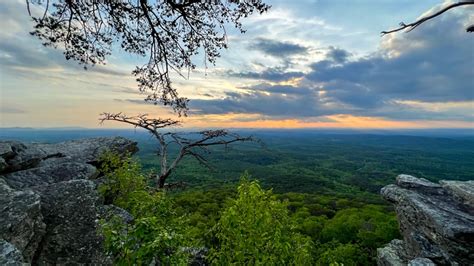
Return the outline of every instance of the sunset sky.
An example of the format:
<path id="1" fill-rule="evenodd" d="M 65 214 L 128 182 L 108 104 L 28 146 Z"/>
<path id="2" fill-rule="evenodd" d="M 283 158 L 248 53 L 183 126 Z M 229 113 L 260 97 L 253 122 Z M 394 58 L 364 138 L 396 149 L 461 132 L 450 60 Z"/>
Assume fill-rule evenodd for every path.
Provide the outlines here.
<path id="1" fill-rule="evenodd" d="M 229 46 L 215 66 L 204 67 L 202 55 L 195 58 L 199 68 L 186 80 L 174 74 L 172 83 L 182 95 L 191 99 L 189 116 L 181 119 L 185 127 L 287 128 L 470 128 L 474 127 L 474 33 L 465 33 L 466 25 L 474 23 L 474 8 L 470 7 L 450 11 L 408 33 L 399 33 L 381 37 L 380 32 L 397 26 L 400 21 L 409 22 L 447 3 L 442 1 L 380 0 L 339 1 L 327 0 L 283 1 L 266 1 L 273 6 L 265 15 L 254 15 L 242 22 L 248 33 L 241 35 L 229 27 L 228 38 Z M 143 64 L 146 59 L 117 51 L 110 56 L 106 66 L 97 66 L 86 71 L 72 61 L 66 61 L 61 51 L 41 46 L 40 41 L 29 35 L 32 25 L 23 0 L 0 1 L 0 127 L 99 127 L 97 118 L 101 112 L 147 113 L 156 117 L 177 117 L 167 108 L 144 103 L 131 73 L 135 66 Z M 120 127 L 118 124 L 109 123 L 101 127 Z"/>

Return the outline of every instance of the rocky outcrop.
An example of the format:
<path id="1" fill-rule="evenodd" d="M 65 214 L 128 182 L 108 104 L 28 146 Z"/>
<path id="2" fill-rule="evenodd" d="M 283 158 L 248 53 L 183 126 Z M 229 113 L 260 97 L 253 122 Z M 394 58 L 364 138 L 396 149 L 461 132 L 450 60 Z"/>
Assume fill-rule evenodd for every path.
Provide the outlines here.
<path id="1" fill-rule="evenodd" d="M 394 240 L 383 248 L 378 249 L 378 265 L 474 265 L 474 181 L 442 181 L 438 184 L 428 181 L 428 180 L 407 175 L 398 175 L 395 185 L 389 185 L 380 190 L 383 197 L 395 205 L 403 240 Z"/>
<path id="2" fill-rule="evenodd" d="M 98 222 L 101 218 L 116 214 L 127 220 L 134 219 L 127 213 L 118 207 L 104 205 L 103 200 L 98 194 L 95 179 L 99 175 L 95 166 L 99 157 L 104 151 L 109 150 L 124 154 L 128 152 L 132 153 L 137 150 L 136 143 L 121 137 L 95 138 L 70 141 L 54 144 L 24 143 L 13 141 L 0 141 L 0 209 L 2 214 L 0 218 L 0 265 L 18 265 L 26 263 L 39 264 L 108 264 L 109 261 L 103 250 L 102 239 L 98 233 Z"/>

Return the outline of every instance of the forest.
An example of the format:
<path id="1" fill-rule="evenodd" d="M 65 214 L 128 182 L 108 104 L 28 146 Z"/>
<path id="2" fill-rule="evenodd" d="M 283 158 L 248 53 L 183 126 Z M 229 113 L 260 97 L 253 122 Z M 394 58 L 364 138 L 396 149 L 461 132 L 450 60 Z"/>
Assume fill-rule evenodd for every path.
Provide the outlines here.
<path id="1" fill-rule="evenodd" d="M 233 263 L 238 265 L 253 264 L 375 265 L 376 249 L 399 236 L 399 226 L 392 206 L 379 196 L 380 188 L 395 181 L 397 175 L 403 173 L 436 181 L 443 179 L 472 180 L 474 171 L 474 139 L 469 136 L 424 136 L 340 133 L 329 133 L 309 131 L 296 131 L 289 135 L 282 131 L 240 132 L 256 136 L 262 142 L 240 143 L 226 147 L 216 147 L 206 156 L 212 168 L 205 167 L 192 158 L 185 159 L 170 177 L 168 183 L 182 182 L 183 186 L 163 192 L 155 189 L 155 184 L 147 177 L 159 170 L 154 139 L 143 131 L 109 130 L 17 130 L 5 130 L 2 137 L 47 142 L 62 141 L 68 139 L 106 135 L 123 135 L 138 141 L 139 152 L 124 160 L 113 154 L 106 155 L 100 168 L 108 180 L 99 189 L 107 202 L 124 208 L 135 217 L 134 224 L 128 225 L 117 219 L 102 221 L 107 247 L 118 263 L 149 263 L 158 253 L 170 264 L 185 264 L 189 262 L 189 253 L 202 254 L 202 260 L 217 265 Z M 193 246 L 194 252 L 185 249 Z M 273 246 L 264 245 L 271 242 Z"/>
<path id="2" fill-rule="evenodd" d="M 191 237 L 205 247 L 219 247 L 222 243 L 214 231 L 227 213 L 242 197 L 242 186 L 247 187 L 249 180 L 258 180 L 259 193 L 270 193 L 272 198 L 282 204 L 287 211 L 288 218 L 294 226 L 294 233 L 310 241 L 309 260 L 316 265 L 327 265 L 337 263 L 345 265 L 374 265 L 376 250 L 393 239 L 399 237 L 398 226 L 392 207 L 378 195 L 380 188 L 393 182 L 398 174 L 405 173 L 435 181 L 445 179 L 472 180 L 474 171 L 474 141 L 471 137 L 451 138 L 394 135 L 348 134 L 319 134 L 308 132 L 300 132 L 297 137 L 289 137 L 283 132 L 257 133 L 264 145 L 248 143 L 235 145 L 228 149 L 214 149 L 209 156 L 214 168 L 208 169 L 191 159 L 184 162 L 172 177 L 172 181 L 182 181 L 188 184 L 185 189 L 169 193 L 175 207 L 176 214 L 187 218 Z M 154 168 L 153 144 L 144 142 L 138 156 L 145 172 Z M 247 234 L 234 233 L 233 241 L 238 241 L 235 236 L 259 238 L 258 228 L 251 228 Z M 233 243 L 232 250 L 243 248 L 244 243 Z M 242 217 L 238 215 L 232 219 L 242 222 Z M 269 231 L 275 224 L 267 224 Z M 266 211 L 256 208 L 257 213 Z M 242 174 L 247 177 L 242 182 Z M 296 261 L 296 257 L 286 261 Z M 244 265 L 250 261 L 243 260 Z"/>

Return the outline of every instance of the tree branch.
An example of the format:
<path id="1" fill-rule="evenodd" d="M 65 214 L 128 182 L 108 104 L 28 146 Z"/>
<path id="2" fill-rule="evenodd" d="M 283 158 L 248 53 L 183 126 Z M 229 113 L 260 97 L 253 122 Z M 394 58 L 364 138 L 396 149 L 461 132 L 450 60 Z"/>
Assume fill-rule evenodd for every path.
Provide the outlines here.
<path id="1" fill-rule="evenodd" d="M 474 0 L 469 0 L 471 1 L 465 1 L 456 3 L 449 5 L 435 13 L 431 15 L 422 18 L 412 23 L 406 24 L 403 22 L 400 23 L 400 27 L 390 30 L 386 31 L 382 31 L 381 34 L 383 36 L 392 33 L 407 29 L 406 32 L 410 32 L 411 31 L 423 23 L 440 15 L 447 11 L 456 7 L 467 5 L 474 5 Z M 469 31 L 469 27 L 468 30 L 466 31 Z"/>
<path id="2" fill-rule="evenodd" d="M 146 130 L 156 138 L 160 146 L 158 154 L 160 165 L 160 174 L 156 176 L 156 181 L 159 189 L 166 187 L 165 181 L 178 165 L 184 157 L 188 156 L 196 159 L 201 164 L 212 170 L 212 167 L 203 155 L 211 152 L 207 147 L 222 145 L 226 147 L 230 144 L 237 142 L 243 142 L 252 141 L 259 142 L 259 140 L 251 136 L 243 137 L 238 134 L 229 132 L 225 130 L 207 130 L 199 132 L 184 133 L 168 132 L 164 133 L 159 131 L 160 129 L 180 124 L 178 121 L 170 119 L 156 119 L 150 118 L 145 114 L 134 116 L 128 116 L 122 113 L 102 113 L 99 119 L 101 125 L 106 121 L 115 121 L 132 125 L 132 126 L 142 128 Z M 173 161 L 169 160 L 168 147 L 171 143 L 175 143 L 179 146 L 179 150 Z"/>

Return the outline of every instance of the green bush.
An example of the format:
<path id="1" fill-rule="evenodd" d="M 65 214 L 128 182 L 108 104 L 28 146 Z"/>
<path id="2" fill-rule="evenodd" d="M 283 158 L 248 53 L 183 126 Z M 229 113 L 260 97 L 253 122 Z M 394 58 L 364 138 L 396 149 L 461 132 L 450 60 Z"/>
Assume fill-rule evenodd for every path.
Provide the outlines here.
<path id="1" fill-rule="evenodd" d="M 115 263 L 120 265 L 149 264 L 155 262 L 165 265 L 187 265 L 188 257 L 184 250 L 188 245 L 186 220 L 176 214 L 171 202 L 166 196 L 164 192 L 157 192 L 147 187 L 145 178 L 141 173 L 140 165 L 129 157 L 122 158 L 117 155 L 106 153 L 102 158 L 100 168 L 105 175 L 105 182 L 99 187 L 99 191 L 114 204 L 130 212 L 134 218 L 133 222 L 127 223 L 117 216 L 101 222 L 101 227 L 105 242 L 105 248 L 112 257 Z"/>
<path id="2" fill-rule="evenodd" d="M 248 175 L 243 175 L 238 190 L 238 195 L 229 208 L 224 210 L 216 226 L 216 236 L 219 242 L 218 247 L 210 250 L 210 258 L 213 264 L 224 265 L 307 265 L 311 264 L 311 239 L 296 232 L 296 228 L 289 216 L 286 204 L 277 200 L 271 191 L 263 191 L 257 181 L 248 181 Z"/>
<path id="3" fill-rule="evenodd" d="M 113 204 L 128 210 L 127 206 L 131 194 L 135 193 L 138 191 L 146 191 L 147 188 L 146 179 L 142 173 L 140 164 L 129 156 L 123 156 L 110 152 L 106 152 L 100 156 L 98 170 L 105 176 L 104 181 L 99 187 L 99 191 L 104 198 L 106 203 Z"/>

